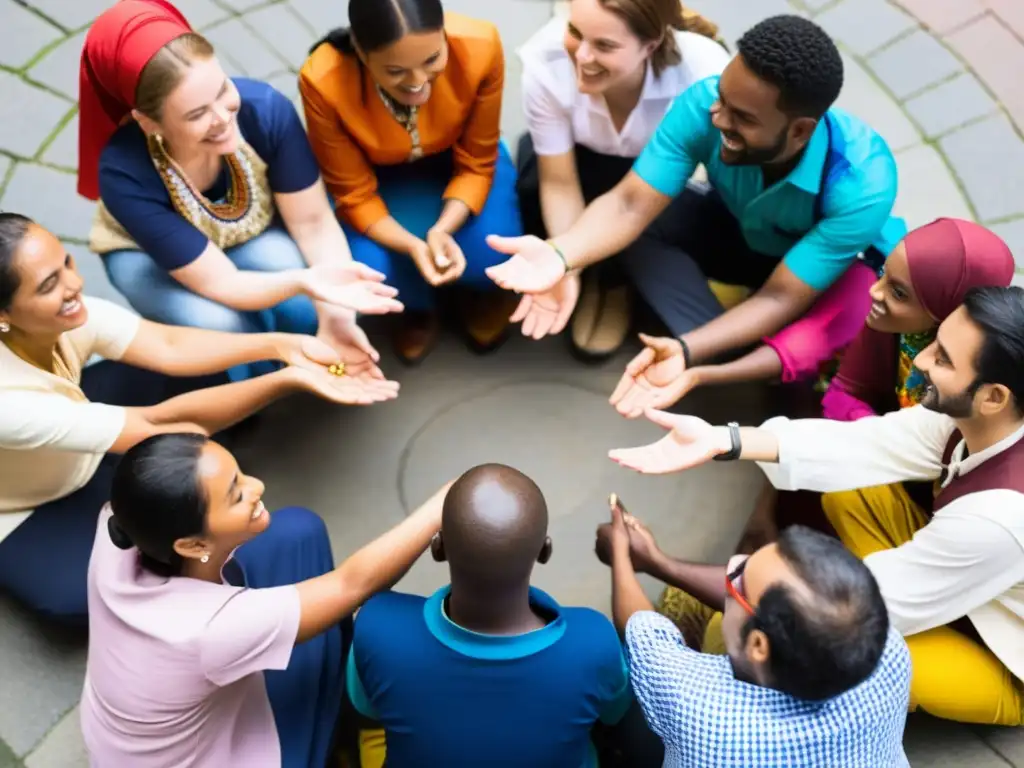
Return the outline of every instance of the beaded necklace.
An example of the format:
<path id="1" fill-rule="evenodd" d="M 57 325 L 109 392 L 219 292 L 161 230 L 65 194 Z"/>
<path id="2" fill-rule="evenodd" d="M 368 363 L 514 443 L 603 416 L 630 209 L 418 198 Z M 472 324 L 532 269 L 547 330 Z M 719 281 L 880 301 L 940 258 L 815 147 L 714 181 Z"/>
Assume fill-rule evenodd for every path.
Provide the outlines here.
<path id="1" fill-rule="evenodd" d="M 418 126 L 418 117 L 419 107 L 403 105 L 397 102 L 378 85 L 376 85 L 376 90 L 381 100 L 392 116 L 408 133 L 412 143 L 412 147 L 407 162 L 412 162 L 423 158 L 423 151 Z"/>

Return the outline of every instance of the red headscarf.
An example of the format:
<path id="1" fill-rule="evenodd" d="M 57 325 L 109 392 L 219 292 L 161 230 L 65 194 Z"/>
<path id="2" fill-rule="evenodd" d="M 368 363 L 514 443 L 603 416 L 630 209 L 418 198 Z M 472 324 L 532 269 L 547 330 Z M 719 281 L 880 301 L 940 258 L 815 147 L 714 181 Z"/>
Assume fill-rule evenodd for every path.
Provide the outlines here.
<path id="1" fill-rule="evenodd" d="M 970 289 L 985 286 L 1009 286 L 1014 273 L 1014 260 L 1010 249 L 999 236 L 982 226 L 965 220 L 942 218 L 909 233 L 903 240 L 913 289 L 925 309 L 938 325 L 957 309 Z M 878 414 L 898 409 L 894 392 L 897 374 L 898 336 L 864 327 L 845 352 L 834 383 L 842 390 L 871 406 Z"/>
<path id="2" fill-rule="evenodd" d="M 110 138 L 134 106 L 136 88 L 143 68 L 164 45 L 192 30 L 184 16 L 167 0 L 121 0 L 98 17 L 87 34 L 81 57 L 80 70 L 80 104 L 78 193 L 94 201 L 99 197 L 98 174 L 100 155 Z"/>

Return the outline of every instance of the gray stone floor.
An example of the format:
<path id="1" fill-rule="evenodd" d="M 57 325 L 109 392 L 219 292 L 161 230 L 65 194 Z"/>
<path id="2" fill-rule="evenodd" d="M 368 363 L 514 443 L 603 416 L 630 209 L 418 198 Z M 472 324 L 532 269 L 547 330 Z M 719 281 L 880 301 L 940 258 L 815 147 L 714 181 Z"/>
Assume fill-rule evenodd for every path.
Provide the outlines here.
<path id="1" fill-rule="evenodd" d="M 249 471 L 264 478 L 271 503 L 310 505 L 326 518 L 339 559 L 391 525 L 441 481 L 482 460 L 513 463 L 536 478 L 550 499 L 555 558 L 537 573 L 537 582 L 566 601 L 607 608 L 608 576 L 591 554 L 594 525 L 604 516 L 600 500 L 613 489 L 650 523 L 666 547 L 679 555 L 710 559 L 724 556 L 738 534 L 760 478 L 750 466 L 710 467 L 681 476 L 651 479 L 624 472 L 604 459 L 608 447 L 647 441 L 651 427 L 619 419 L 604 402 L 630 351 L 597 368 L 581 366 L 570 358 L 561 339 L 532 344 L 518 338 L 491 358 L 475 358 L 450 338 L 419 369 L 407 370 L 386 359 L 387 370 L 404 384 L 399 401 L 370 409 L 331 409 L 301 397 L 281 403 L 266 414 L 238 454 Z M 840 103 L 878 128 L 897 153 L 902 178 L 897 210 L 915 226 L 942 214 L 974 218 L 1000 231 L 1024 264 L 1024 140 L 1024 102 L 1017 78 L 1024 62 L 1024 1 L 1015 0 L 693 0 L 692 6 L 719 22 L 730 40 L 761 18 L 786 11 L 811 14 L 839 40 L 847 62 L 847 83 Z M 32 215 L 63 238 L 82 264 L 91 293 L 115 298 L 98 261 L 83 248 L 92 206 L 75 195 L 77 62 L 85 27 L 111 0 L 0 0 L 0 207 Z M 82 638 L 44 628 L 0 596 L 0 767 L 73 768 L 86 765 L 75 709 L 86 657 Z M 310 43 L 344 20 L 344 0 L 176 0 L 182 11 L 211 38 L 231 72 L 267 79 L 294 98 L 295 73 Z M 1024 740 L 1019 731 L 973 728 L 912 716 L 906 735 L 908 751 L 914 766 L 1024 766 Z M 447 8 L 489 18 L 499 25 L 510 56 L 504 128 L 512 138 L 524 128 L 519 101 L 519 66 L 512 52 L 556 10 L 550 0 L 446 0 Z M 742 388 L 693 395 L 686 405 L 709 418 L 757 421 L 764 413 L 762 391 Z M 444 581 L 443 569 L 422 560 L 400 586 L 426 592 Z"/>

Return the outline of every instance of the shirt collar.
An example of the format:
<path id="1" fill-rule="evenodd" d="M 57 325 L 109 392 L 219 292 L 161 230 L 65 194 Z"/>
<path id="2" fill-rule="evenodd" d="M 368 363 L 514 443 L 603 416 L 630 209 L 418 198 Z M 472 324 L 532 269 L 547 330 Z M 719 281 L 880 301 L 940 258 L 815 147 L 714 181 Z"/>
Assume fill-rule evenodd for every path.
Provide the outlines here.
<path id="1" fill-rule="evenodd" d="M 454 651 L 473 658 L 488 660 L 505 660 L 522 658 L 539 652 L 549 647 L 559 640 L 565 632 L 566 626 L 561 607 L 550 595 L 536 588 L 530 587 L 530 603 L 556 617 L 544 627 L 524 634 L 507 636 L 482 634 L 464 628 L 454 623 L 445 613 L 445 601 L 451 590 L 450 585 L 441 588 L 424 602 L 424 616 L 428 629 L 437 640 Z"/>
<path id="2" fill-rule="evenodd" d="M 789 183 L 813 195 L 817 195 L 821 190 L 821 185 L 824 166 L 829 148 L 829 130 L 826 124 L 827 117 L 823 117 L 818 122 L 801 160 L 785 179 Z"/>
<path id="3" fill-rule="evenodd" d="M 957 444 L 952 453 L 945 477 L 942 483 L 943 489 L 955 478 L 966 474 L 979 466 L 987 460 L 1003 452 L 1013 446 L 1024 437 L 1024 425 L 1013 433 L 1002 440 L 983 450 L 963 458 L 966 448 L 966 443 L 962 438 Z"/>

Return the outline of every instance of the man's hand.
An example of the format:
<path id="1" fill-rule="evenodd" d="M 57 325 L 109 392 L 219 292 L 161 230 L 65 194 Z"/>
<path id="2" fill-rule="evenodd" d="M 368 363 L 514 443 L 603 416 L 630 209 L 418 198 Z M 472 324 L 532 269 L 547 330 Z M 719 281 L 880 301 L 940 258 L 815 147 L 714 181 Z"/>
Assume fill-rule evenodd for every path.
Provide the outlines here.
<path id="1" fill-rule="evenodd" d="M 628 514 L 622 516 L 628 532 L 630 557 L 635 571 L 652 575 L 656 574 L 658 559 L 663 556 L 648 528 Z M 612 539 L 613 529 L 612 523 L 604 523 L 598 527 L 596 535 L 595 552 L 599 560 L 606 565 L 611 566 Z"/>
<path id="2" fill-rule="evenodd" d="M 648 408 L 665 408 L 676 402 L 698 383 L 694 376 L 684 378 L 686 367 L 682 345 L 677 339 L 639 335 L 645 347 L 627 366 L 624 373 L 610 398 L 610 402 L 619 413 L 629 418 L 637 418 Z"/>
<path id="3" fill-rule="evenodd" d="M 643 414 L 652 422 L 670 430 L 667 435 L 655 443 L 641 447 L 611 450 L 608 457 L 623 466 L 645 474 L 666 474 L 698 466 L 711 460 L 717 455 L 728 453 L 733 445 L 727 428 L 714 426 L 701 419 L 691 416 L 669 414 L 658 410 L 648 409 Z"/>
<path id="4" fill-rule="evenodd" d="M 396 298 L 398 290 L 383 283 L 385 275 L 358 262 L 350 261 L 334 261 L 318 264 L 303 271 L 303 288 L 305 293 L 315 300 L 365 314 L 384 314 L 403 311 L 404 307 Z"/>
<path id="5" fill-rule="evenodd" d="M 506 262 L 486 269 L 486 273 L 499 287 L 521 294 L 538 294 L 550 291 L 566 274 L 568 270 L 567 265 L 550 244 L 534 236 L 506 237 L 492 235 L 487 237 L 487 243 L 493 250 L 511 256 Z"/>
<path id="6" fill-rule="evenodd" d="M 543 293 L 523 295 L 517 309 L 510 318 L 511 323 L 521 322 L 522 335 L 538 340 L 548 335 L 555 335 L 564 330 L 577 304 L 580 294 L 580 278 L 578 273 L 572 272 L 564 276 L 551 290 Z"/>
<path id="7" fill-rule="evenodd" d="M 348 405 L 367 405 L 394 399 L 398 394 L 399 386 L 397 382 L 367 378 L 358 378 L 347 375 L 338 376 L 323 369 L 318 371 L 292 367 L 293 374 L 301 388 L 324 399 L 334 403 Z"/>
<path id="8" fill-rule="evenodd" d="M 426 240 L 433 258 L 433 263 L 439 275 L 439 281 L 431 285 L 438 285 L 454 282 L 464 273 L 466 266 L 466 260 L 462 250 L 452 235 L 441 229 L 431 229 L 427 234 Z"/>

